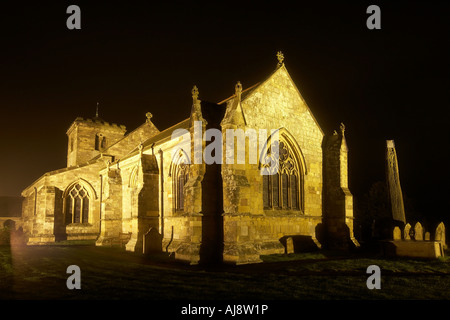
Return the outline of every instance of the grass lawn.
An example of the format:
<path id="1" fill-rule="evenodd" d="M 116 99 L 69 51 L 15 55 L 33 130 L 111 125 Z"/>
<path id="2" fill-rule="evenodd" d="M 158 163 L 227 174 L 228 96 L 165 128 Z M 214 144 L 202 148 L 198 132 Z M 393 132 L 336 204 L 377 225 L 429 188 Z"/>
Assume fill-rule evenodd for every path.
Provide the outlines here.
<path id="1" fill-rule="evenodd" d="M 263 257 L 263 263 L 253 265 L 231 266 L 191 266 L 176 262 L 164 257 L 145 257 L 113 248 L 105 248 L 88 245 L 55 245 L 38 247 L 0 247 L 0 299 L 141 299 L 164 300 L 170 299 L 205 300 L 225 300 L 242 299 L 265 300 L 318 299 L 450 299 L 450 258 L 432 260 L 393 259 L 364 255 L 342 255 L 325 252 L 285 255 L 276 255 Z M 75 264 L 81 268 L 81 290 L 68 290 L 65 282 L 69 276 L 66 272 L 67 266 Z M 381 269 L 381 290 L 369 290 L 365 284 L 369 275 L 366 271 L 369 265 L 378 265 Z"/>

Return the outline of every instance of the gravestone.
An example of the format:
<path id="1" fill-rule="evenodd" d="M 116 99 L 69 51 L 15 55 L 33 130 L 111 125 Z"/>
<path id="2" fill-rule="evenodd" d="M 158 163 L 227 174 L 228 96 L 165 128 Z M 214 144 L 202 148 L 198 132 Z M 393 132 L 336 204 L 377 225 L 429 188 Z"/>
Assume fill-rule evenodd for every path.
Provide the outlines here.
<path id="1" fill-rule="evenodd" d="M 148 232 L 144 234 L 143 241 L 143 253 L 145 254 L 150 253 L 161 252 L 162 250 L 162 238 L 157 229 L 153 227 L 151 227 Z"/>
<path id="2" fill-rule="evenodd" d="M 404 240 L 411 240 L 410 233 L 411 225 L 408 223 L 407 223 L 404 228 L 403 236 Z"/>
<path id="3" fill-rule="evenodd" d="M 395 226 L 393 232 L 393 240 L 400 240 L 402 239 L 401 235 L 401 231 L 399 227 L 397 226 Z"/>
<path id="4" fill-rule="evenodd" d="M 434 240 L 437 241 L 441 242 L 442 248 L 446 249 L 447 248 L 446 244 L 445 233 L 445 226 L 443 222 L 441 222 L 437 227 L 435 232 L 435 236 Z"/>
<path id="5" fill-rule="evenodd" d="M 429 241 L 430 239 L 430 232 L 425 232 L 424 239 L 424 240 Z"/>
<path id="6" fill-rule="evenodd" d="M 414 231 L 414 239 L 418 241 L 422 241 L 423 239 L 423 228 L 419 221 L 415 224 Z"/>
<path id="7" fill-rule="evenodd" d="M 387 140 L 386 151 L 386 171 L 389 202 L 393 220 L 399 221 L 405 223 L 406 222 L 403 199 L 402 192 L 400 184 L 399 172 L 396 152 L 395 147 L 394 140 Z"/>
<path id="8" fill-rule="evenodd" d="M 289 254 L 294 253 L 294 244 L 293 239 L 292 237 L 288 237 L 287 239 L 286 237 L 286 253 Z"/>

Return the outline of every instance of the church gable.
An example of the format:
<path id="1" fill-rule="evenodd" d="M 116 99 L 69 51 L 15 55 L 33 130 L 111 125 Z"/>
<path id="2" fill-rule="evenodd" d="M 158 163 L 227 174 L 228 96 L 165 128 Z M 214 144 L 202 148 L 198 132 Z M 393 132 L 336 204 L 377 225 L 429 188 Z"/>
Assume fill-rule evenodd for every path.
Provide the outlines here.
<path id="1" fill-rule="evenodd" d="M 242 103 L 243 112 L 245 116 L 249 126 L 257 126 L 261 117 L 278 119 L 278 121 L 274 120 L 274 126 L 276 122 L 284 123 L 293 116 L 298 120 L 302 121 L 302 123 L 311 122 L 311 126 L 323 135 L 322 131 L 298 89 L 289 74 L 286 68 L 283 64 L 264 81 L 255 87 L 243 96 Z"/>
<path id="2" fill-rule="evenodd" d="M 133 131 L 129 133 L 122 139 L 107 148 L 104 152 L 108 154 L 114 155 L 115 157 L 120 158 L 135 150 L 138 145 L 157 135 L 160 131 L 156 127 L 151 120 L 152 114 L 148 112 L 146 115 L 147 119 L 145 123 Z"/>
<path id="3" fill-rule="evenodd" d="M 244 94 L 241 103 L 242 110 L 245 117 L 247 127 L 257 129 L 265 129 L 270 130 L 284 128 L 290 132 L 304 153 L 307 161 L 317 162 L 321 162 L 321 146 L 324 134 L 289 74 L 283 63 L 267 78 L 267 79 Z"/>

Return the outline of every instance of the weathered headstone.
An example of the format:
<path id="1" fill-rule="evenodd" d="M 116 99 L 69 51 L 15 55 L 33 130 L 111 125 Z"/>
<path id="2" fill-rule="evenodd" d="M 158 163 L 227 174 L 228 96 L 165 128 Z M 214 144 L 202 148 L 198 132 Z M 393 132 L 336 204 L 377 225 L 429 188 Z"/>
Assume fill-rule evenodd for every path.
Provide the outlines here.
<path id="1" fill-rule="evenodd" d="M 443 248 L 445 249 L 447 248 L 446 244 L 445 233 L 445 226 L 443 222 L 441 222 L 437 227 L 435 232 L 435 236 L 434 240 L 437 241 L 441 242 Z"/>
<path id="2" fill-rule="evenodd" d="M 411 225 L 408 223 L 407 223 L 404 228 L 403 237 L 404 240 L 409 240 L 411 239 L 410 234 Z"/>
<path id="3" fill-rule="evenodd" d="M 419 221 L 415 224 L 414 231 L 414 239 L 418 241 L 422 241 L 423 239 L 423 228 Z"/>
<path id="4" fill-rule="evenodd" d="M 144 254 L 157 252 L 161 252 L 162 248 L 162 238 L 157 229 L 153 227 L 151 227 L 148 232 L 144 234 L 143 239 L 143 252 Z"/>
<path id="5" fill-rule="evenodd" d="M 287 239 L 286 237 L 286 253 L 289 254 L 294 253 L 294 244 L 293 239 L 292 237 L 288 237 Z"/>
<path id="6" fill-rule="evenodd" d="M 401 231 L 399 227 L 397 226 L 395 226 L 393 232 L 393 240 L 400 240 L 402 239 L 401 235 Z"/>
<path id="7" fill-rule="evenodd" d="M 404 207 L 402 192 L 400 184 L 398 165 L 396 152 L 395 147 L 394 140 L 387 140 L 386 157 L 386 169 L 387 181 L 388 193 L 392 215 L 393 220 L 400 221 L 406 223 Z"/>

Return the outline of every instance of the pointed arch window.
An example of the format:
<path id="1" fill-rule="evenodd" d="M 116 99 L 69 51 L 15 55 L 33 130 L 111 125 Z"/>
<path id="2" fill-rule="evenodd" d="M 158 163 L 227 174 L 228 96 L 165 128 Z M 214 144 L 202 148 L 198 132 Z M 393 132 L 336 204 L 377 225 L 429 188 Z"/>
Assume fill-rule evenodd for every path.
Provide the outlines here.
<path id="1" fill-rule="evenodd" d="M 182 152 L 177 164 L 174 168 L 174 171 L 172 176 L 173 178 L 174 203 L 174 207 L 176 211 L 183 211 L 185 208 L 185 195 L 184 197 L 185 189 L 185 185 L 189 178 L 189 162 L 185 155 Z"/>
<path id="2" fill-rule="evenodd" d="M 264 209 L 295 210 L 303 210 L 303 173 L 299 161 L 288 142 L 281 139 L 272 142 L 265 155 L 265 161 L 261 168 L 263 173 L 263 203 Z M 274 166 L 270 166 L 270 162 L 266 160 L 272 157 L 278 157 L 278 163 Z"/>
<path id="3" fill-rule="evenodd" d="M 75 223 L 88 223 L 89 221 L 90 199 L 89 194 L 83 185 L 76 183 L 67 194 L 65 200 L 65 206 L 66 224 Z"/>

